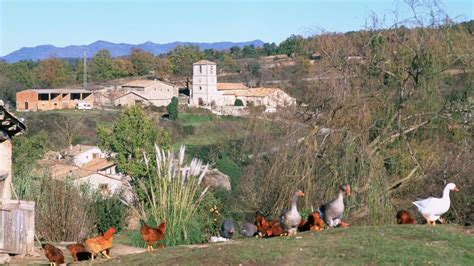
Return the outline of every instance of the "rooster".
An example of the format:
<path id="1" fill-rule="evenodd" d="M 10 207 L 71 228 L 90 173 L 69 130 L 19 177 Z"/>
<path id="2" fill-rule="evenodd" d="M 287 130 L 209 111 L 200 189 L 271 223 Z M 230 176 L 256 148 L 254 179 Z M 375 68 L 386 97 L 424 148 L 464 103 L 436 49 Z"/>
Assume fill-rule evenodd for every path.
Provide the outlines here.
<path id="1" fill-rule="evenodd" d="M 62 251 L 58 248 L 50 244 L 43 244 L 42 247 L 44 251 L 45 256 L 47 257 L 50 262 L 50 265 L 54 265 L 55 266 L 59 264 L 64 264 L 65 262 L 64 256 Z"/>
<path id="2" fill-rule="evenodd" d="M 259 211 L 257 211 L 256 214 L 256 218 L 254 223 L 257 228 L 258 235 L 257 233 L 256 237 L 263 237 L 267 232 L 267 228 L 268 230 L 269 226 L 263 214 Z"/>
<path id="3" fill-rule="evenodd" d="M 149 251 L 153 250 L 153 244 L 156 242 L 164 239 L 166 228 L 166 222 L 164 221 L 160 224 L 158 228 L 154 228 L 147 225 L 143 219 L 140 219 L 141 229 L 140 231 L 142 239 L 147 243 L 147 251 Z M 164 246 L 159 244 L 158 247 L 159 248 Z"/>
<path id="4" fill-rule="evenodd" d="M 84 245 L 80 243 L 75 243 L 77 244 L 71 244 L 66 246 L 66 247 L 70 252 L 73 259 L 73 262 L 81 261 L 90 259 L 91 257 L 91 253 L 87 251 Z"/>
<path id="5" fill-rule="evenodd" d="M 115 230 L 113 227 L 110 227 L 104 234 L 103 236 L 99 236 L 92 238 L 88 239 L 85 241 L 86 245 L 91 252 L 91 256 L 92 260 L 94 260 L 94 256 L 96 253 L 100 253 L 107 258 L 112 258 L 107 253 L 107 249 L 109 249 L 112 247 L 113 237 Z"/>
<path id="6" fill-rule="evenodd" d="M 314 212 L 310 214 L 308 218 L 308 221 L 310 225 L 310 231 L 318 231 L 323 230 L 325 223 L 323 219 L 321 219 L 321 216 L 319 212 Z M 346 223 L 341 221 L 341 226 Z"/>
<path id="7" fill-rule="evenodd" d="M 271 221 L 267 230 L 266 231 L 266 235 L 267 237 L 280 236 L 284 236 L 288 235 L 288 233 L 280 223 L 281 222 L 275 221 Z"/>
<path id="8" fill-rule="evenodd" d="M 397 220 L 397 224 L 415 224 L 415 221 L 412 215 L 408 212 L 404 210 L 399 210 L 401 211 L 398 211 L 396 216 Z"/>

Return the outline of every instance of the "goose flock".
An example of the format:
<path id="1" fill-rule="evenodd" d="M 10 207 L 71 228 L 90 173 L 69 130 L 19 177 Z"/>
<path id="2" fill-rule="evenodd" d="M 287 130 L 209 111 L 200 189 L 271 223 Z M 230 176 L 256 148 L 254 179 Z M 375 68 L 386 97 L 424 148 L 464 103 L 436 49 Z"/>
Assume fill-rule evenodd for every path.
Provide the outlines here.
<path id="1" fill-rule="evenodd" d="M 348 184 L 344 184 L 339 187 L 339 192 L 337 197 L 320 206 L 317 211 L 310 214 L 307 220 L 303 219 L 298 209 L 297 204 L 298 198 L 306 196 L 302 190 L 296 190 L 293 194 L 290 201 L 290 208 L 282 214 L 278 220 L 271 221 L 267 223 L 265 218 L 261 212 L 257 212 L 255 223 L 246 222 L 240 225 L 240 235 L 248 237 L 259 235 L 269 237 L 277 235 L 286 235 L 291 236 L 296 235 L 298 231 L 304 231 L 308 230 L 317 231 L 322 230 L 324 226 L 328 228 L 341 227 L 346 227 L 350 225 L 342 220 L 345 209 L 344 200 L 344 196 L 351 196 L 351 189 Z M 435 225 L 437 221 L 443 222 L 441 216 L 447 212 L 451 206 L 450 191 L 460 191 L 454 183 L 449 183 L 444 187 L 442 198 L 430 197 L 423 199 L 418 199 L 412 203 L 415 205 L 419 213 L 425 218 L 427 225 Z M 396 216 L 398 224 L 412 224 L 416 223 L 414 218 L 408 211 L 400 210 Z M 230 239 L 234 233 L 234 224 L 228 220 L 225 220 L 221 228 L 221 236 L 226 239 Z"/>

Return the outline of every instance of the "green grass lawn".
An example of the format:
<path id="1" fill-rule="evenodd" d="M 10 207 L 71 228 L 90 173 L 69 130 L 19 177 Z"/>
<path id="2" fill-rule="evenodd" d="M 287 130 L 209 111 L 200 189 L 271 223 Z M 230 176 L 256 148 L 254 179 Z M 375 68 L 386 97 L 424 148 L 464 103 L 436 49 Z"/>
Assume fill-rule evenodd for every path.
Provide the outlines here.
<path id="1" fill-rule="evenodd" d="M 192 265 L 201 264 L 215 265 L 220 264 L 296 264 L 315 265 L 374 264 L 397 264 L 424 265 L 428 264 L 445 265 L 474 265 L 474 235 L 464 227 L 449 225 L 436 226 L 414 225 L 401 226 L 397 225 L 354 227 L 328 230 L 320 232 L 311 232 L 301 233 L 294 237 L 279 237 L 268 239 L 237 239 L 230 242 L 205 245 L 199 245 L 171 247 L 148 253 L 124 256 L 115 253 L 115 259 L 98 261 L 96 262 L 111 265 L 143 265 L 166 264 L 188 264 Z"/>

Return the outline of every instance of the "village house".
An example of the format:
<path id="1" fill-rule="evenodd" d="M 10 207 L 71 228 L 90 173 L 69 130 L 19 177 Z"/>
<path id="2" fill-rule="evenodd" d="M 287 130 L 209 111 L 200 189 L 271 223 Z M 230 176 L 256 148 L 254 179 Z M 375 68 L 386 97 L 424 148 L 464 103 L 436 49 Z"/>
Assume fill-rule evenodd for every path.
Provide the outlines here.
<path id="1" fill-rule="evenodd" d="M 117 192 L 127 191 L 129 187 L 127 177 L 117 173 L 115 169 L 115 164 L 104 159 L 94 159 L 93 161 L 81 167 L 76 165 L 67 164 L 64 160 L 39 160 L 38 165 L 42 168 L 35 171 L 37 173 L 42 173 L 51 177 L 56 180 L 63 180 L 67 178 L 71 180 L 74 184 L 79 185 L 88 184 L 92 188 L 98 190 L 103 196 L 109 196 Z"/>
<path id="2" fill-rule="evenodd" d="M 265 106 L 269 112 L 276 111 L 276 108 L 281 107 L 291 106 L 296 104 L 296 100 L 279 88 L 249 88 L 242 83 L 217 83 L 216 63 L 206 60 L 202 60 L 193 64 L 193 81 L 189 104 L 192 106 L 234 106 L 237 99 L 241 100 L 244 106 Z"/>
<path id="3" fill-rule="evenodd" d="M 75 108 L 79 102 L 87 103 L 93 106 L 94 98 L 92 92 L 82 89 L 28 89 L 16 93 L 16 105 L 17 111 L 40 111 L 60 109 L 71 109 Z"/>
<path id="4" fill-rule="evenodd" d="M 106 158 L 107 158 L 107 154 L 103 152 L 102 151 L 99 147 L 95 146 L 82 145 L 78 144 L 79 145 L 72 146 L 72 145 L 67 149 L 63 150 L 61 153 L 65 159 L 66 158 L 68 157 L 73 159 L 72 160 L 74 165 L 81 166 L 95 159 Z"/>
<path id="5" fill-rule="evenodd" d="M 41 169 L 36 169 L 36 173 L 43 172 L 54 179 L 61 180 L 66 178 L 70 178 L 74 184 L 80 185 L 83 184 L 89 184 L 92 188 L 96 189 L 106 196 L 122 191 L 126 192 L 127 198 L 131 197 L 130 187 L 128 183 L 129 177 L 118 172 L 116 164 L 108 159 L 106 154 L 98 146 L 76 145 L 68 148 L 60 152 L 59 158 L 51 159 L 45 159 L 37 161 Z"/>
<path id="6" fill-rule="evenodd" d="M 123 94 L 114 99 L 114 106 L 129 106 L 137 104 L 147 105 L 162 106 L 167 106 L 171 101 L 172 97 L 178 97 L 179 92 L 179 88 L 173 85 L 166 82 L 161 81 L 154 79 L 156 80 L 138 80 L 132 81 L 122 85 L 120 90 Z"/>

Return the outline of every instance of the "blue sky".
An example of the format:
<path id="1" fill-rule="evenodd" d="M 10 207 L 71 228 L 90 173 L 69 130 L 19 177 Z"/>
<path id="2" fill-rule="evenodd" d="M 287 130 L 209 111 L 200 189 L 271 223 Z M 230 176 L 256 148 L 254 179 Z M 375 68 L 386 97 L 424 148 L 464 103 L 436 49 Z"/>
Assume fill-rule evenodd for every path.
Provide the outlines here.
<path id="1" fill-rule="evenodd" d="M 266 42 L 280 42 L 292 34 L 311 35 L 317 33 L 321 30 L 342 32 L 364 28 L 368 17 L 373 14 L 385 19 L 387 26 L 394 20 L 394 10 L 398 10 L 398 17 L 409 17 L 410 13 L 403 1 L 373 0 L 312 0 L 276 0 L 272 1 L 228 0 L 163 1 L 155 0 L 104 0 L 100 1 L 84 0 L 42 0 L 0 0 L 0 57 L 22 47 L 30 47 L 45 44 L 51 44 L 61 47 L 73 44 L 77 45 L 88 44 L 98 40 L 136 44 L 151 41 L 158 43 L 164 43 L 176 41 L 214 42 L 219 41 L 244 41 L 260 39 Z M 440 4 L 450 17 L 458 21 L 473 20 L 473 0 L 446 0 Z"/>

